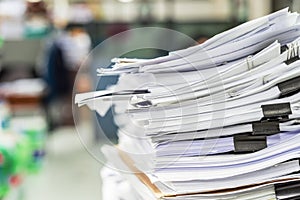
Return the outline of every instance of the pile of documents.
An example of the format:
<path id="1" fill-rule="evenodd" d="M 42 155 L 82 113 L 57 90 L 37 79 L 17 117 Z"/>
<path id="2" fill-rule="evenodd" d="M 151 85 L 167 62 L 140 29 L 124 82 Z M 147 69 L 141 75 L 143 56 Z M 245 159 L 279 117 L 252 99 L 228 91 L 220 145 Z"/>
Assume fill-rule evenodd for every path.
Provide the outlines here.
<path id="1" fill-rule="evenodd" d="M 105 146 L 101 148 L 107 157 L 109 164 L 124 172 L 123 176 L 132 186 L 137 195 L 137 199 L 280 199 L 295 199 L 300 198 L 300 70 L 300 15 L 284 9 L 264 17 L 251 21 L 219 34 L 202 44 L 170 53 L 166 56 L 147 60 L 120 58 L 112 59 L 115 64 L 111 69 L 98 69 L 99 76 L 119 75 L 119 81 L 116 85 L 104 91 L 99 91 L 77 95 L 74 102 L 81 106 L 86 105 L 103 116 L 113 102 L 115 114 L 114 119 L 119 128 L 119 143 L 117 147 Z"/>

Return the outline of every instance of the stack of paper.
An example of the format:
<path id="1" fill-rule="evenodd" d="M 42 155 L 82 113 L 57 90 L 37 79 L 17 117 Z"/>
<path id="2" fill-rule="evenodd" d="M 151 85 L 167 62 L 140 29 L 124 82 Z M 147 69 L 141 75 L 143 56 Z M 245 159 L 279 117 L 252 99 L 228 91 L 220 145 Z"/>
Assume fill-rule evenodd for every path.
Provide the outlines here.
<path id="1" fill-rule="evenodd" d="M 215 36 L 203 44 L 170 53 L 168 56 L 146 60 L 117 58 L 112 61 L 116 64 L 110 69 L 98 69 L 99 76 L 112 75 L 120 75 L 119 81 L 114 87 L 104 91 L 99 91 L 77 95 L 75 101 L 79 106 L 86 105 L 103 116 L 113 102 L 115 110 L 115 121 L 119 126 L 119 147 L 102 147 L 110 163 L 122 170 L 134 172 L 135 174 L 124 173 L 124 177 L 128 180 L 142 199 L 270 199 L 284 199 L 299 197 L 300 169 L 299 161 L 300 155 L 300 48 L 300 22 L 298 13 L 291 13 L 286 9 L 249 22 Z"/>

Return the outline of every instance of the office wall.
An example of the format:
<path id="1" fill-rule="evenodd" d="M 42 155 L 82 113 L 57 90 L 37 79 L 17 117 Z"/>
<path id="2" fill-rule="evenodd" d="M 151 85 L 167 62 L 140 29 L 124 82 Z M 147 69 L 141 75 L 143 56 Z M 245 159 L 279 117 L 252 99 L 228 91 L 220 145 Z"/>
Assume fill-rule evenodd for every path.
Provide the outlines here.
<path id="1" fill-rule="evenodd" d="M 271 0 L 248 0 L 249 10 L 249 19 L 254 19 L 268 14 L 272 12 L 272 4 Z"/>
<path id="2" fill-rule="evenodd" d="M 153 19 L 160 21 L 170 18 L 176 21 L 195 21 L 200 19 L 203 20 L 227 20 L 230 16 L 230 0 L 187 0 L 183 1 L 179 0 L 174 1 L 158 0 L 148 1 L 148 6 L 141 1 L 133 1 L 129 3 L 123 3 L 116 1 L 104 1 L 101 3 L 104 13 L 104 17 L 109 21 L 130 21 L 134 20 L 138 18 L 147 12 L 150 12 Z"/>

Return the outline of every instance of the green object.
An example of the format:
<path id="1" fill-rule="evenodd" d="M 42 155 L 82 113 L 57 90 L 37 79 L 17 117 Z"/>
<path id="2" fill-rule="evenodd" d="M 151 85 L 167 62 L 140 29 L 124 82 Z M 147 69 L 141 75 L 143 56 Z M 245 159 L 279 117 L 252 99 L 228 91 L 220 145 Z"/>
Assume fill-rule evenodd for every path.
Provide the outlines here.
<path id="1" fill-rule="evenodd" d="M 4 43 L 4 40 L 1 36 L 0 39 L 0 47 L 1 49 Z"/>
<path id="2" fill-rule="evenodd" d="M 2 174 L 1 169 L 0 167 L 0 199 L 7 195 L 7 194 L 9 191 L 9 189 L 8 178 Z"/>
<path id="3" fill-rule="evenodd" d="M 12 162 L 11 158 L 7 150 L 4 148 L 0 146 L 0 155 L 1 159 L 0 168 L 0 198 L 3 198 L 9 191 L 9 186 L 8 179 L 9 175 L 11 172 L 10 170 L 12 166 L 11 167 Z"/>
<path id="4" fill-rule="evenodd" d="M 10 133 L 0 134 L 0 188 L 0 198 L 4 197 L 9 191 L 10 186 L 19 183 L 18 179 L 12 179 L 15 177 L 19 177 L 27 174 L 28 173 L 34 173 L 38 172 L 41 167 L 42 157 L 36 153 L 38 149 L 43 149 L 43 137 L 41 137 L 41 132 L 30 131 L 26 134 L 17 134 L 11 138 L 9 135 Z"/>
<path id="5" fill-rule="evenodd" d="M 50 31 L 49 27 L 35 28 L 29 27 L 25 27 L 24 36 L 25 38 L 32 39 L 38 39 L 47 37 Z"/>
<path id="6" fill-rule="evenodd" d="M 24 137 L 23 139 L 16 144 L 16 146 L 14 154 L 14 161 L 13 159 L 14 165 L 14 174 L 18 174 L 23 173 L 27 171 L 27 167 L 31 160 L 32 153 L 32 149 L 30 144 L 30 140 L 28 138 Z"/>
<path id="7" fill-rule="evenodd" d="M 27 147 L 30 152 L 30 156 L 29 161 L 27 168 L 28 172 L 31 173 L 38 173 L 41 167 L 44 154 L 44 148 L 45 142 L 44 144 L 45 138 L 45 130 L 34 130 L 32 129 L 30 130 L 25 131 L 25 135 L 27 136 L 29 141 L 28 143 L 28 147 Z"/>
<path id="8" fill-rule="evenodd" d="M 2 130 L 0 133 L 0 200 L 6 196 L 10 189 L 10 187 L 18 186 L 23 176 L 29 173 L 31 174 L 39 172 L 41 168 L 44 155 L 45 138 L 47 129 L 46 124 L 41 118 L 36 118 L 32 117 L 28 118 L 21 118 L 16 121 L 16 118 L 10 119 L 3 116 L 10 116 L 5 111 L 4 107 L 0 105 L 0 120 L 5 121 L 5 126 L 0 127 Z"/>

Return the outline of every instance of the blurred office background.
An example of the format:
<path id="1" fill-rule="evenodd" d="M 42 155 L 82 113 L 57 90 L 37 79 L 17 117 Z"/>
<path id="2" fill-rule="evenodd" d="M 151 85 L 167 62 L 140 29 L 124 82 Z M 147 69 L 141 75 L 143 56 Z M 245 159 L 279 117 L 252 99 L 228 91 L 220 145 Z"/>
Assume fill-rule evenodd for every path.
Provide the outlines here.
<path id="1" fill-rule="evenodd" d="M 102 164 L 96 161 L 82 145 L 81 140 L 85 142 L 85 145 L 102 159 L 100 149 L 104 135 L 113 142 L 118 142 L 115 133 L 117 128 L 112 121 L 112 109 L 105 117 L 101 117 L 84 109 L 76 110 L 76 118 L 77 128 L 80 132 L 80 140 L 75 127 L 72 112 L 72 99 L 73 85 L 76 92 L 85 92 L 106 87 L 116 81 L 117 77 L 108 77 L 99 81 L 95 69 L 100 66 L 109 66 L 110 60 L 101 58 L 101 56 L 89 56 L 89 51 L 108 38 L 121 32 L 141 27 L 159 27 L 172 29 L 185 34 L 200 43 L 214 35 L 249 20 L 257 18 L 288 6 L 293 11 L 300 11 L 300 1 L 293 0 L 158 0 L 8 0 L 0 0 L 0 103 L 6 106 L 0 106 L 0 116 L 4 113 L 9 116 L 10 125 L 0 128 L 0 142 L 2 132 L 10 131 L 27 124 L 32 129 L 45 130 L 43 140 L 45 156 L 38 173 L 24 177 L 18 187 L 12 187 L 2 200 L 46 200 L 50 199 L 77 200 L 87 199 L 92 200 L 101 199 L 101 184 L 100 171 Z M 125 56 L 136 58 L 151 58 L 168 53 L 152 49 L 131 52 Z M 137 36 L 136 42 L 143 40 L 161 42 L 166 40 L 150 32 L 146 35 Z M 174 38 L 167 40 L 174 49 L 184 48 L 191 44 L 182 44 Z M 114 52 L 119 52 L 118 47 L 111 47 L 108 52 L 110 56 L 114 56 Z M 77 79 L 77 84 L 74 85 L 76 74 L 81 65 L 83 69 Z M 103 130 L 98 127 L 101 123 L 105 125 Z M 1 173 L 1 158 L 0 160 L 0 177 Z M 0 195 L 1 193 L 1 179 L 0 181 Z"/>

